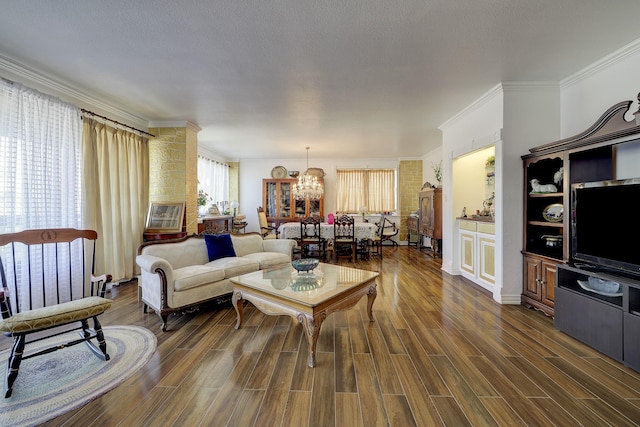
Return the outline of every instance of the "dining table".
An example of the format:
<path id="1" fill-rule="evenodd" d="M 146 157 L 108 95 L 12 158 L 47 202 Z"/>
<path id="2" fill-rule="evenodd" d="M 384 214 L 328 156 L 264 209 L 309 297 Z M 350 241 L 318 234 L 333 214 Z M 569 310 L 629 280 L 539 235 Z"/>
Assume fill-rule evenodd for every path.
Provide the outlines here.
<path id="1" fill-rule="evenodd" d="M 373 223 L 367 223 L 364 222 L 360 223 L 354 223 L 355 240 L 369 239 L 373 239 L 376 233 L 377 225 Z M 298 239 L 301 237 L 300 222 L 288 222 L 280 225 L 279 230 L 280 234 L 280 238 Z M 320 224 L 320 233 L 321 237 L 327 240 L 332 240 L 334 237 L 334 225 L 324 222 Z"/>

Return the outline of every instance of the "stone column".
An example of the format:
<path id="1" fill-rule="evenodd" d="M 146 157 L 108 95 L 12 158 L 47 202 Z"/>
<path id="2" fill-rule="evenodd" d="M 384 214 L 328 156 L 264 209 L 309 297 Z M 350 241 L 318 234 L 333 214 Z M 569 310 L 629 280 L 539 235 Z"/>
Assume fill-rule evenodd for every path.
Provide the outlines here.
<path id="1" fill-rule="evenodd" d="M 401 222 L 397 225 L 400 227 L 399 240 L 404 241 L 408 239 L 406 219 L 413 211 L 418 210 L 418 194 L 422 186 L 422 172 L 423 164 L 422 160 L 400 160 L 398 176 L 399 182 L 399 208 L 398 213 L 401 218 Z"/>
<path id="2" fill-rule="evenodd" d="M 184 230 L 189 235 L 197 232 L 197 134 L 201 129 L 196 125 L 190 122 L 154 122 L 149 124 L 149 132 L 157 137 L 149 139 L 149 155 L 150 159 L 149 178 L 150 183 L 149 194 L 150 202 L 185 202 L 186 219 Z"/>

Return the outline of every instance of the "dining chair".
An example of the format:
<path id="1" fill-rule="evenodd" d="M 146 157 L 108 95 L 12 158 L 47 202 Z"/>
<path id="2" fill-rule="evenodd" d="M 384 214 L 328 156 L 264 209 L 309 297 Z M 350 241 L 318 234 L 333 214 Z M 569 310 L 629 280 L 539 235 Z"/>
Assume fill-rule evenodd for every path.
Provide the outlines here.
<path id="1" fill-rule="evenodd" d="M 269 224 L 265 213 L 263 207 L 257 207 L 258 220 L 259 218 L 260 233 L 264 239 L 275 239 L 279 238 L 279 232 L 277 228 Z"/>
<path id="2" fill-rule="evenodd" d="M 333 246 L 334 260 L 341 258 L 347 258 L 354 262 L 356 257 L 355 221 L 353 217 L 348 215 L 342 215 L 334 219 L 334 239 Z"/>
<path id="3" fill-rule="evenodd" d="M 376 224 L 378 228 L 376 233 L 380 240 L 381 246 L 385 242 L 390 242 L 394 246 L 398 246 L 398 243 L 392 238 L 399 233 L 399 230 L 394 222 L 390 220 L 384 215 L 382 215 L 379 222 Z"/>
<path id="4" fill-rule="evenodd" d="M 326 259 L 327 243 L 326 239 L 321 236 L 321 225 L 320 218 L 315 216 L 311 216 L 300 219 L 300 239 L 298 243 L 301 248 L 302 258 L 312 257 L 322 260 Z"/>

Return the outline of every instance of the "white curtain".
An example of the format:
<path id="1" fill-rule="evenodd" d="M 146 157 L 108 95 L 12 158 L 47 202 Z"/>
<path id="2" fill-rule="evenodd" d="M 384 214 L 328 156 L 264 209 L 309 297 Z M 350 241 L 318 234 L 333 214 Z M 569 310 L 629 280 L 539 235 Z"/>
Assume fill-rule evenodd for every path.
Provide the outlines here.
<path id="1" fill-rule="evenodd" d="M 0 233 L 4 233 L 39 228 L 83 228 L 82 215 L 83 208 L 80 159 L 81 145 L 81 122 L 79 109 L 56 98 L 43 94 L 17 83 L 0 79 Z M 24 247 L 17 246 L 18 265 L 26 265 L 18 260 L 26 255 Z M 0 253 L 3 259 L 11 259 L 5 254 L 12 248 L 2 247 Z M 82 257 L 78 255 L 72 263 L 80 268 L 82 264 Z M 19 286 L 28 286 L 28 280 L 21 280 Z M 26 272 L 19 273 L 21 278 L 26 277 Z"/>
<path id="2" fill-rule="evenodd" d="M 135 262 L 138 246 L 142 243 L 142 239 L 149 196 L 149 167 L 148 140 L 139 134 L 112 127 L 86 116 L 83 122 L 83 169 L 86 206 L 84 217 L 87 227 L 97 231 L 99 238 L 96 253 L 96 270 L 107 272 L 113 276 L 114 281 L 131 278 L 137 274 L 138 268 Z"/>
<path id="3" fill-rule="evenodd" d="M 211 203 L 219 205 L 221 207 L 227 207 L 226 205 L 229 201 L 229 166 L 223 163 L 213 160 L 199 154 L 197 163 L 198 173 L 198 187 L 208 194 L 212 199 Z"/>

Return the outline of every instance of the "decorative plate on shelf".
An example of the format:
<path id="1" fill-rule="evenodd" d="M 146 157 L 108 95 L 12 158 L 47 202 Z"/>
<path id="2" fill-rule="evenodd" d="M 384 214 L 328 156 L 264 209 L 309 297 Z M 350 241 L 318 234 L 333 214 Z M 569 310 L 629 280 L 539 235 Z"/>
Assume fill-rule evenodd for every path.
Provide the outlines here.
<path id="1" fill-rule="evenodd" d="M 548 206 L 543 210 L 542 214 L 544 219 L 549 222 L 557 223 L 563 221 L 563 205 L 558 203 L 552 204 Z"/>
<path id="2" fill-rule="evenodd" d="M 317 177 L 319 179 L 323 178 L 325 176 L 325 172 L 324 171 L 322 168 L 309 168 L 306 170 L 306 174 Z"/>
<path id="3" fill-rule="evenodd" d="M 271 174 L 272 178 L 280 179 L 282 178 L 286 178 L 287 176 L 287 169 L 282 166 L 277 166 L 272 169 Z"/>

